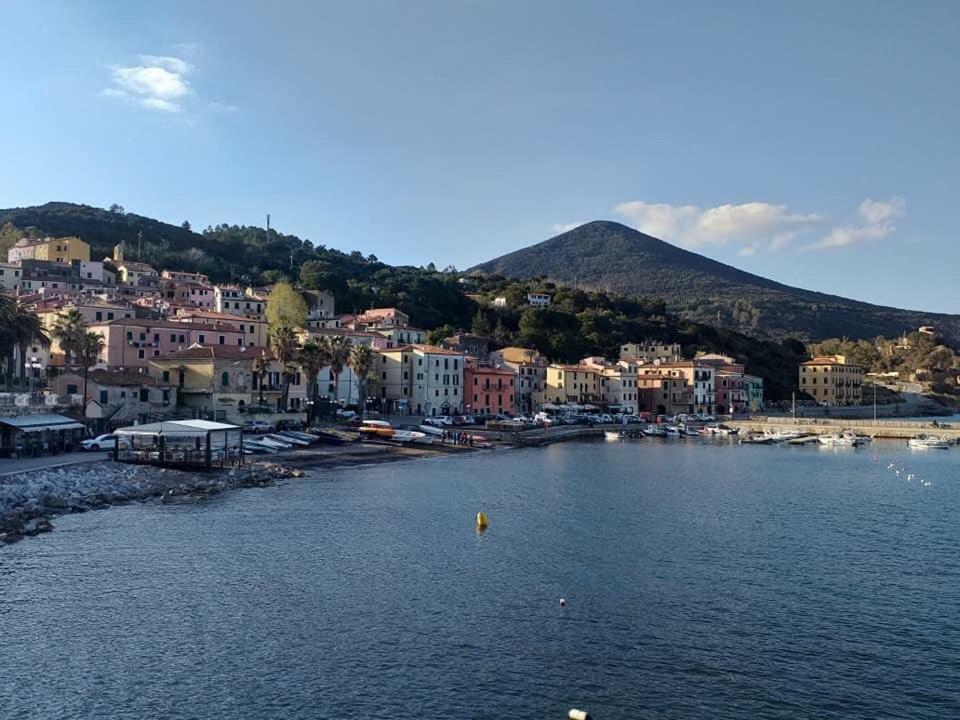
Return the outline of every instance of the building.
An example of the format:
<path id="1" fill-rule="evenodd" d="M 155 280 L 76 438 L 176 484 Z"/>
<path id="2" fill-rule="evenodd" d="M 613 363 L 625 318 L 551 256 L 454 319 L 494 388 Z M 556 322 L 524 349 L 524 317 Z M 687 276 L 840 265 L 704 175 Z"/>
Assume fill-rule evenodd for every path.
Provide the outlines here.
<path id="1" fill-rule="evenodd" d="M 849 362 L 845 356 L 837 355 L 814 358 L 801 364 L 799 368 L 799 389 L 820 404 L 830 406 L 843 406 L 858 405 L 862 403 L 862 382 L 864 371 L 862 367 Z"/>
<path id="2" fill-rule="evenodd" d="M 379 334 L 387 338 L 390 343 L 387 347 L 399 347 L 405 345 L 425 343 L 427 332 L 421 329 L 403 326 L 391 326 L 380 328 L 371 328 L 369 332 Z"/>
<path id="3" fill-rule="evenodd" d="M 21 293 L 26 294 L 37 293 L 43 295 L 74 295 L 79 294 L 81 287 L 79 267 L 72 264 L 36 259 L 25 259 L 20 262 Z"/>
<path id="4" fill-rule="evenodd" d="M 157 287 L 159 280 L 159 275 L 153 267 L 145 263 L 122 260 L 112 262 L 112 268 L 116 274 L 119 282 L 124 285 L 133 286 L 142 286 Z"/>
<path id="5" fill-rule="evenodd" d="M 168 277 L 168 271 L 165 271 L 159 280 L 160 295 L 168 306 L 186 306 L 204 309 L 215 310 L 215 288 L 207 283 L 198 281 L 194 277 L 207 277 L 193 273 L 173 273 Z"/>
<path id="6" fill-rule="evenodd" d="M 715 391 L 716 413 L 721 415 L 742 413 L 747 410 L 747 397 L 744 387 L 744 376 L 742 372 L 734 372 L 721 369 L 717 369 L 715 379 Z"/>
<path id="7" fill-rule="evenodd" d="M 232 464 L 242 464 L 244 458 L 242 428 L 236 425 L 197 419 L 187 420 L 171 420 L 119 428 L 116 432 L 118 441 L 112 457 L 121 462 L 182 467 L 200 467 L 207 468 Z"/>
<path id="8" fill-rule="evenodd" d="M 546 367 L 545 402 L 562 405 L 567 404 L 589 404 L 601 401 L 600 373 L 595 367 L 579 365 L 550 364 Z"/>
<path id="9" fill-rule="evenodd" d="M 361 329 L 360 326 L 381 328 L 386 327 L 405 327 L 409 326 L 410 319 L 408 315 L 396 308 L 371 308 L 354 317 L 354 322 L 357 327 L 354 329 Z"/>
<path id="10" fill-rule="evenodd" d="M 73 261 L 90 261 L 90 245 L 77 237 L 66 237 L 54 238 L 49 237 L 41 239 L 20 238 L 8 251 L 8 262 L 20 262 L 24 260 L 36 260 L 60 263 L 69 265 Z"/>
<path id="11" fill-rule="evenodd" d="M 693 413 L 693 392 L 685 374 L 679 369 L 664 367 L 658 364 L 638 365 L 637 383 L 638 387 L 638 411 L 672 416 L 681 413 Z"/>
<path id="12" fill-rule="evenodd" d="M 161 274 L 161 278 L 166 279 L 188 282 L 204 285 L 210 285 L 209 278 L 206 274 L 191 272 L 181 271 L 163 270 Z"/>
<path id="13" fill-rule="evenodd" d="M 458 333 L 441 341 L 440 345 L 445 348 L 461 352 L 469 356 L 477 358 L 486 358 L 489 352 L 490 340 L 487 338 L 471 334 L 463 333 Z"/>
<path id="14" fill-rule="evenodd" d="M 493 299 L 492 304 L 495 308 L 496 307 L 502 308 L 507 307 L 507 298 L 504 296 L 498 296 Z"/>
<path id="15" fill-rule="evenodd" d="M 16 293 L 22 288 L 21 276 L 21 268 L 19 263 L 4 262 L 0 262 L 0 290 Z"/>
<path id="16" fill-rule="evenodd" d="M 90 324 L 90 330 L 104 336 L 105 345 L 98 362 L 112 368 L 148 368 L 150 360 L 195 345 L 227 345 L 237 348 L 244 348 L 244 335 L 236 325 L 217 322 L 208 323 L 130 318 Z"/>
<path id="17" fill-rule="evenodd" d="M 376 381 L 381 393 L 381 399 L 391 402 L 396 410 L 401 413 L 431 416 L 458 413 L 462 412 L 464 401 L 464 378 L 465 354 L 435 346 L 415 344 L 380 351 L 380 360 L 376 365 Z"/>
<path id="18" fill-rule="evenodd" d="M 638 367 L 634 361 L 621 360 L 611 363 L 600 357 L 587 357 L 580 362 L 581 366 L 593 368 L 599 372 L 600 392 L 601 398 L 609 410 L 614 412 L 633 413 L 638 412 L 638 387 L 637 383 Z"/>
<path id="19" fill-rule="evenodd" d="M 222 313 L 209 310 L 197 309 L 187 307 L 177 309 L 175 314 L 167 319 L 173 322 L 188 322 L 209 324 L 220 323 L 234 326 L 244 335 L 242 344 L 248 347 L 265 347 L 269 345 L 269 338 L 268 323 L 263 319 L 227 313 Z"/>
<path id="20" fill-rule="evenodd" d="M 467 361 L 464 371 L 464 410 L 470 413 L 503 414 L 513 415 L 515 411 L 515 385 L 516 375 L 514 371 L 503 367 L 497 367 L 487 361 Z"/>
<path id="21" fill-rule="evenodd" d="M 662 370 L 674 371 L 685 379 L 690 392 L 690 406 L 686 412 L 700 414 L 714 414 L 716 410 L 716 368 L 713 364 L 696 360 L 654 363 Z"/>
<path id="22" fill-rule="evenodd" d="M 540 307 L 548 307 L 551 303 L 551 297 L 549 294 L 541 293 L 527 293 L 527 304 L 531 306 Z"/>
<path id="23" fill-rule="evenodd" d="M 47 453 L 68 452 L 79 449 L 86 427 L 71 418 L 57 414 L 28 414 L 14 417 L 0 417 L 0 457 L 13 457 L 37 456 Z"/>
<path id="24" fill-rule="evenodd" d="M 196 416 L 240 422 L 256 410 L 270 413 L 299 412 L 305 408 L 307 384 L 301 371 L 289 372 L 288 400 L 285 408 L 282 402 L 284 368 L 265 350 L 226 345 L 192 346 L 150 360 L 150 374 L 176 388 L 180 408 Z M 264 357 L 271 363 L 261 382 L 253 363 L 259 357 Z M 259 403 L 262 394 L 263 406 Z"/>
<path id="25" fill-rule="evenodd" d="M 529 413 L 539 410 L 545 400 L 547 363 L 537 350 L 520 347 L 510 346 L 490 353 L 489 358 L 496 365 L 507 367 L 516 373 L 515 390 L 515 406 L 518 412 Z"/>
<path id="26" fill-rule="evenodd" d="M 746 411 L 751 412 L 760 412 L 763 408 L 764 402 L 763 379 L 757 376 L 744 374 L 742 379 L 746 404 Z"/>
<path id="27" fill-rule="evenodd" d="M 681 345 L 674 343 L 666 343 L 651 341 L 644 341 L 639 343 L 628 343 L 621 346 L 620 351 L 620 358 L 630 360 L 640 363 L 652 363 L 657 361 L 672 362 L 682 359 Z"/>
<path id="28" fill-rule="evenodd" d="M 214 286 L 214 308 L 216 312 L 233 314 L 253 319 L 265 319 L 266 303 L 265 299 L 248 292 L 236 285 Z"/>
<path id="29" fill-rule="evenodd" d="M 150 422 L 172 415 L 177 406 L 176 387 L 144 372 L 105 370 L 94 370 L 87 373 L 86 388 L 85 417 L 96 425 L 95 432 L 104 432 L 120 425 L 132 422 Z M 83 374 L 69 372 L 57 376 L 50 382 L 55 393 L 62 395 L 82 395 L 84 386 Z"/>
<path id="30" fill-rule="evenodd" d="M 307 327 L 328 328 L 335 328 L 337 324 L 335 314 L 335 298 L 331 293 L 321 290 L 305 290 L 300 292 L 307 306 L 308 312 L 306 323 Z"/>

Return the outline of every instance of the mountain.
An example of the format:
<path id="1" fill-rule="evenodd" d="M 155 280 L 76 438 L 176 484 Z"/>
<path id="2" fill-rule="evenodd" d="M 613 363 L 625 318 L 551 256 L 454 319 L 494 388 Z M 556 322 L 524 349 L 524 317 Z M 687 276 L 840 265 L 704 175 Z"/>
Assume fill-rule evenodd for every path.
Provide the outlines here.
<path id="1" fill-rule="evenodd" d="M 628 295 L 664 299 L 669 309 L 690 320 L 715 324 L 719 324 L 754 336 L 780 338 L 793 336 L 805 340 L 833 337 L 870 338 L 883 335 L 891 338 L 924 325 L 934 325 L 953 343 L 960 341 L 960 316 L 885 307 L 781 284 L 680 248 L 616 222 L 593 221 L 529 247 L 502 256 L 474 267 L 471 271 L 522 279 L 541 277 L 551 281 Z"/>

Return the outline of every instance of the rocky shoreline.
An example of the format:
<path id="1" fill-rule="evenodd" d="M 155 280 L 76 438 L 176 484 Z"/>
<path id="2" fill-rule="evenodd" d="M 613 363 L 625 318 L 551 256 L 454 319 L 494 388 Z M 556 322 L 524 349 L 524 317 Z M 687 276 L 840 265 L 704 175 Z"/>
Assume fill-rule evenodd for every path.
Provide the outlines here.
<path id="1" fill-rule="evenodd" d="M 301 470 L 270 462 L 253 462 L 238 468 L 207 473 L 187 472 L 173 469 L 105 462 L 28 471 L 0 478 L 0 546 L 53 530 L 52 519 L 59 515 L 84 512 L 137 502 L 184 502 L 213 496 L 230 489 L 269 486 L 282 479 L 300 477 L 305 473 Z"/>

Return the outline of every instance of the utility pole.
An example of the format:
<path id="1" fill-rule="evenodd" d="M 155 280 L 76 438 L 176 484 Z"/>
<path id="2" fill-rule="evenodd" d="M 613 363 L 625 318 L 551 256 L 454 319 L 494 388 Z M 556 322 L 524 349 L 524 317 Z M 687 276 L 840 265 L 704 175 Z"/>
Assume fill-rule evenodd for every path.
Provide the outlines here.
<path id="1" fill-rule="evenodd" d="M 140 229 L 137 234 L 138 240 L 138 245 L 137 258 L 138 262 L 142 262 L 142 242 L 143 236 L 142 229 Z"/>

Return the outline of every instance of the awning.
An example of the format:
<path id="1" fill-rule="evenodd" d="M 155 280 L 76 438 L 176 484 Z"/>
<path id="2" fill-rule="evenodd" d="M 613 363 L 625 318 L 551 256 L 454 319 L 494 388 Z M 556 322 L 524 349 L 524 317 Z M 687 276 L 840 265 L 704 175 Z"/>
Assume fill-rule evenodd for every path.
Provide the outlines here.
<path id="1" fill-rule="evenodd" d="M 35 426 L 23 428 L 18 428 L 21 432 L 28 433 L 36 433 L 51 430 L 56 431 L 63 430 L 86 429 L 85 425 L 78 423 L 70 423 L 68 424 L 61 424 L 50 426 Z"/>

